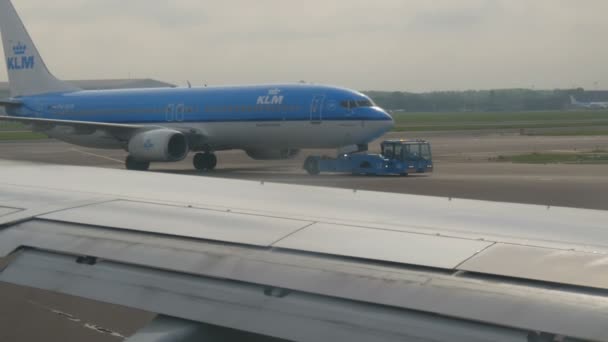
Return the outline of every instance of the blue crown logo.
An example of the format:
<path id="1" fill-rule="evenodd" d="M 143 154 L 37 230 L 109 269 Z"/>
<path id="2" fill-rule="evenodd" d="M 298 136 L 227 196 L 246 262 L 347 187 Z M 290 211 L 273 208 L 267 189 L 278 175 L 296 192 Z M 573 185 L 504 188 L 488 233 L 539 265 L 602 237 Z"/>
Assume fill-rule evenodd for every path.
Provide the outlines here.
<path id="1" fill-rule="evenodd" d="M 28 47 L 20 42 L 18 43 L 12 47 L 13 51 L 15 55 L 21 55 L 25 54 L 27 48 Z"/>

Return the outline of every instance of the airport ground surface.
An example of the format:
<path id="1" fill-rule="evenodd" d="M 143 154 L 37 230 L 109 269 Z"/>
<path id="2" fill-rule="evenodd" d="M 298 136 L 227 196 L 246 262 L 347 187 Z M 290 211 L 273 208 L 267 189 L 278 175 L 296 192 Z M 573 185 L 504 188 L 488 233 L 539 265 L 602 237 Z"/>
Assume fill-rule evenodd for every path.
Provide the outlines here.
<path id="1" fill-rule="evenodd" d="M 608 209 L 608 164 L 599 165 L 577 164 L 519 164 L 489 161 L 500 155 L 514 155 L 535 152 L 608 150 L 608 136 L 522 136 L 516 133 L 502 133 L 475 131 L 447 132 L 420 132 L 407 138 L 425 137 L 432 143 L 436 170 L 432 175 L 416 175 L 408 177 L 372 177 L 337 174 L 325 174 L 315 177 L 307 175 L 301 168 L 304 158 L 311 154 L 322 154 L 333 155 L 336 151 L 303 151 L 296 159 L 277 161 L 254 161 L 240 151 L 218 152 L 218 169 L 210 173 L 201 174 L 193 169 L 190 157 L 179 163 L 153 163 L 150 171 L 175 173 L 195 177 L 213 177 L 247 179 L 259 181 L 288 183 L 417 194 L 458 198 L 464 198 L 598 209 Z M 118 168 L 124 168 L 125 151 L 82 148 L 52 140 L 0 142 L 0 158 L 39 162 Z M 401 133 L 391 133 L 386 138 L 403 137 Z M 377 142 L 371 146 L 371 150 L 378 150 Z"/>
<path id="2" fill-rule="evenodd" d="M 597 165 L 577 164 L 518 164 L 490 161 L 500 155 L 514 155 L 532 152 L 608 150 L 608 136 L 521 136 L 513 132 L 501 133 L 485 131 L 415 133 L 407 138 L 425 137 L 432 143 L 436 168 L 434 174 L 405 177 L 374 177 L 343 175 L 308 176 L 300 167 L 306 155 L 320 153 L 331 155 L 335 151 L 305 151 L 295 159 L 284 161 L 253 161 L 240 151 L 220 152 L 218 169 L 211 173 L 201 174 L 193 170 L 190 158 L 179 163 L 153 164 L 150 171 L 176 173 L 191 177 L 211 177 L 249 179 L 257 181 L 289 183 L 420 194 L 426 195 L 514 202 L 608 210 L 608 164 Z M 46 340 L 69 341 L 121 341 L 121 337 L 95 330 L 94 326 L 100 326 L 123 335 L 128 335 L 151 319 L 153 315 L 112 305 L 102 304 L 36 290 L 0 284 L 0 341 L 35 341 Z M 37 162 L 119 168 L 123 168 L 124 152 L 82 148 L 51 140 L 0 142 L 0 158 Z M 404 133 L 390 133 L 389 138 L 402 137 Z M 371 150 L 377 150 L 378 146 L 374 144 Z"/>

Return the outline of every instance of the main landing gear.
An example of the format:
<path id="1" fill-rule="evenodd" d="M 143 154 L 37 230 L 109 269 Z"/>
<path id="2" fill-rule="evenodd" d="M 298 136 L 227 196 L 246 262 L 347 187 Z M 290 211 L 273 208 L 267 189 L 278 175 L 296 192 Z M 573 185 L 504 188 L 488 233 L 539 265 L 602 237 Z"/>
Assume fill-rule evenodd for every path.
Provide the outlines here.
<path id="1" fill-rule="evenodd" d="M 203 153 L 196 153 L 193 159 L 193 164 L 196 169 L 200 171 L 211 171 L 216 167 L 217 163 L 217 158 L 214 153 L 208 152 Z"/>
<path id="2" fill-rule="evenodd" d="M 320 172 L 320 165 L 318 158 L 315 158 L 310 156 L 305 160 L 303 168 L 306 170 L 309 175 L 318 175 Z"/>
<path id="3" fill-rule="evenodd" d="M 193 159 L 193 164 L 196 169 L 200 171 L 211 171 L 216 167 L 217 163 L 217 158 L 214 153 L 206 152 L 204 153 L 196 153 Z M 146 161 L 140 161 L 131 156 L 128 156 L 125 161 L 126 169 L 131 170 L 144 171 L 148 170 L 150 166 L 150 162 Z"/>
<path id="4" fill-rule="evenodd" d="M 127 156 L 125 163 L 126 169 L 130 170 L 145 171 L 149 169 L 150 163 L 151 162 L 143 161 L 139 161 L 135 159 L 135 158 L 131 156 Z"/>

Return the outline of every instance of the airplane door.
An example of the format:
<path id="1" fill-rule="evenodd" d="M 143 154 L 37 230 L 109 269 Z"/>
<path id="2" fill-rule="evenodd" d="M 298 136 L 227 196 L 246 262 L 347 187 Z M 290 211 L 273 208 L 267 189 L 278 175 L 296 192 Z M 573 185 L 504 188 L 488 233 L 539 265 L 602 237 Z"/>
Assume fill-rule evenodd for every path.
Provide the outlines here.
<path id="1" fill-rule="evenodd" d="M 175 110 L 175 106 L 172 104 L 170 104 L 166 106 L 165 116 L 166 114 L 166 121 L 170 122 L 174 121 Z"/>
<path id="2" fill-rule="evenodd" d="M 310 110 L 310 120 L 311 124 L 320 124 L 322 121 L 322 114 L 323 104 L 325 97 L 324 95 L 315 95 L 312 100 Z"/>
<path id="3" fill-rule="evenodd" d="M 184 120 L 184 116 L 185 106 L 184 104 L 179 104 L 176 106 L 175 115 L 175 120 L 180 122 Z"/>

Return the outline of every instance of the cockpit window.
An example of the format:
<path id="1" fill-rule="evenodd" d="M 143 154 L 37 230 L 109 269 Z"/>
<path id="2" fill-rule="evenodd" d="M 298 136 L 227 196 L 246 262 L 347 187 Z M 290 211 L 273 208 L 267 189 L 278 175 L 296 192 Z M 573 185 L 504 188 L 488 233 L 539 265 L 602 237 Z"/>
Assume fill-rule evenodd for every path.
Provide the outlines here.
<path id="1" fill-rule="evenodd" d="M 340 102 L 341 106 L 348 109 L 353 109 L 357 107 L 357 105 L 356 101 L 352 100 L 345 100 Z"/>
<path id="2" fill-rule="evenodd" d="M 371 101 L 367 99 L 363 100 L 358 100 L 357 102 L 357 106 L 360 107 L 372 107 L 373 105 L 372 101 Z"/>
<path id="3" fill-rule="evenodd" d="M 374 104 L 371 100 L 367 99 L 362 99 L 364 100 L 345 100 L 340 102 L 340 105 L 345 108 L 352 109 L 359 107 L 370 107 L 374 106 Z"/>

